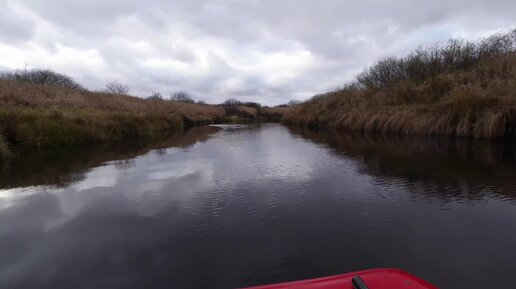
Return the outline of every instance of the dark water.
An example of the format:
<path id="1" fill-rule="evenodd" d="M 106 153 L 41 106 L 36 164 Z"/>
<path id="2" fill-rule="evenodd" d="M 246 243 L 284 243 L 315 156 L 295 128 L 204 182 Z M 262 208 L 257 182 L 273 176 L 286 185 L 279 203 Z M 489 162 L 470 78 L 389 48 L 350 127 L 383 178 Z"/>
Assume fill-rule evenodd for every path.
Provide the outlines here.
<path id="1" fill-rule="evenodd" d="M 229 288 L 308 278 L 378 267 L 395 267 L 405 269 L 443 288 L 516 288 L 516 161 L 514 145 L 507 143 L 457 141 L 423 138 L 383 138 L 289 129 L 279 125 L 263 125 L 219 128 L 207 127 L 197 128 L 170 139 L 147 143 L 134 143 L 26 153 L 16 161 L 3 166 L 0 173 L 0 288 Z"/>

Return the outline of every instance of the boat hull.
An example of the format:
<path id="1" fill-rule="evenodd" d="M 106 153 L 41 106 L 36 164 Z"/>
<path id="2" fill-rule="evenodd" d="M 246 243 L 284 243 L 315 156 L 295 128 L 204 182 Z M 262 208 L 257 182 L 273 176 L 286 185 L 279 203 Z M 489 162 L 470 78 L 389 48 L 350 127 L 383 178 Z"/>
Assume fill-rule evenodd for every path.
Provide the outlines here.
<path id="1" fill-rule="evenodd" d="M 422 279 L 400 270 L 396 269 L 374 269 L 376 270 L 371 270 L 355 272 L 339 275 L 307 280 L 275 284 L 262 286 L 250 287 L 243 289 L 355 289 L 353 282 L 353 278 L 359 276 L 361 279 L 369 289 L 436 289 L 438 288 Z"/>

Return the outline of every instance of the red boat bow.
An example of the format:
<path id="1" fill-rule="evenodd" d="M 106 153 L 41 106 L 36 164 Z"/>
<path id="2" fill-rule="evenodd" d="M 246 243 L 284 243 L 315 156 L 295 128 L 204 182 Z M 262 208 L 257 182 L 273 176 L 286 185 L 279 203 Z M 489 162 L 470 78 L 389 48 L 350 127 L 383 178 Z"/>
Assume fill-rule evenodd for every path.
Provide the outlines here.
<path id="1" fill-rule="evenodd" d="M 276 284 L 244 288 L 245 289 L 436 289 L 438 288 L 421 279 L 403 271 L 395 269 L 376 269 L 356 272 L 333 276 L 314 279 Z"/>

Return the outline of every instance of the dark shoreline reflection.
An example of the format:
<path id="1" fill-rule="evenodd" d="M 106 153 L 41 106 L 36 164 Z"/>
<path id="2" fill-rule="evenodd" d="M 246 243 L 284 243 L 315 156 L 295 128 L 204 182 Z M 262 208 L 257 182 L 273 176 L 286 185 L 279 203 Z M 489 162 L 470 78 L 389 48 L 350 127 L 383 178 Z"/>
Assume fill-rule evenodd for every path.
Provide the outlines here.
<path id="1" fill-rule="evenodd" d="M 463 199 L 474 200 L 480 200 L 487 194 L 492 194 L 516 200 L 516 142 L 508 142 L 467 139 L 454 139 L 439 137 L 371 135 L 356 133 L 345 133 L 329 130 L 314 130 L 302 128 L 289 127 L 290 132 L 312 142 L 329 146 L 337 153 L 351 159 L 355 160 L 360 172 L 376 177 L 379 183 L 384 179 L 401 178 L 406 181 L 408 185 L 417 185 L 428 186 L 429 190 L 428 197 L 436 197 L 444 201 L 455 201 Z"/>
<path id="2" fill-rule="evenodd" d="M 436 284 L 440 288 L 470 289 L 491 287 L 493 283 L 511 286 L 516 262 L 516 204 L 514 200 L 514 153 L 507 144 L 473 142 L 467 145 L 448 141 L 414 138 L 390 139 L 290 129 L 274 124 L 202 128 L 166 142 L 125 150 L 90 154 L 70 162 L 65 152 L 60 163 L 47 156 L 40 159 L 48 162 L 48 169 L 64 173 L 48 174 L 44 163 L 34 170 L 15 169 L 5 184 L 10 189 L 0 189 L 0 289 L 23 288 L 94 288 L 98 289 L 163 288 L 233 288 L 318 277 L 371 268 L 391 267 L 404 269 Z M 79 181 L 61 182 L 70 175 L 80 175 Z"/>
<path id="3" fill-rule="evenodd" d="M 114 162 L 117 168 L 126 169 L 134 165 L 134 158 L 141 156 L 153 151 L 158 155 L 166 155 L 166 149 L 171 147 L 186 148 L 198 142 L 207 141 L 212 134 L 220 131 L 220 127 L 210 126 L 202 126 L 188 129 L 184 132 L 171 135 L 164 135 L 153 139 L 133 140 L 121 142 L 114 142 L 102 144 L 70 146 L 40 150 L 27 150 L 19 152 L 15 160 L 7 163 L 0 164 L 0 189 L 33 186 L 44 186 L 65 187 L 85 179 L 85 174 L 92 168 L 98 167 L 108 162 Z"/>

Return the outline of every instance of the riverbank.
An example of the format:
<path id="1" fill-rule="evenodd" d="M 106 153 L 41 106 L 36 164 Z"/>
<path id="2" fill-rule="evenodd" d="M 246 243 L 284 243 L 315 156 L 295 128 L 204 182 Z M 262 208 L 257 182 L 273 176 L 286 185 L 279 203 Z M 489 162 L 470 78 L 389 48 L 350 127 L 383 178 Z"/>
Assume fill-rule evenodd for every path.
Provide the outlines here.
<path id="1" fill-rule="evenodd" d="M 146 99 L 125 95 L 86 91 L 86 90 L 34 84 L 20 81 L 0 80 L 0 160 L 12 157 L 11 147 L 45 147 L 114 141 L 129 139 L 154 137 L 160 134 L 168 134 L 181 131 L 185 127 L 218 123 L 279 122 L 289 108 L 235 106 L 231 107 L 171 101 L 160 99 Z"/>
<path id="2" fill-rule="evenodd" d="M 143 99 L 131 96 L 92 92 L 83 90 L 32 84 L 23 82 L 0 80 L 0 136 L 0 155 L 2 159 L 11 155 L 9 147 L 13 146 L 34 147 L 42 147 L 62 145 L 73 145 L 85 143 L 94 143 L 106 141 L 116 141 L 128 138 L 151 137 L 161 133 L 171 133 L 181 131 L 185 123 L 193 124 L 198 123 L 211 123 L 223 121 L 225 112 L 224 108 L 218 106 L 175 102 L 161 100 Z"/>
<path id="3" fill-rule="evenodd" d="M 395 134 L 438 135 L 492 139 L 501 139 L 516 136 L 516 30 L 507 34 L 498 35 L 473 43 L 451 40 L 444 45 L 425 50 L 419 50 L 403 58 L 390 58 L 384 59 L 357 76 L 356 80 L 343 88 L 318 96 L 290 110 L 283 120 L 285 124 L 313 127 L 330 127 L 342 130 Z"/>

